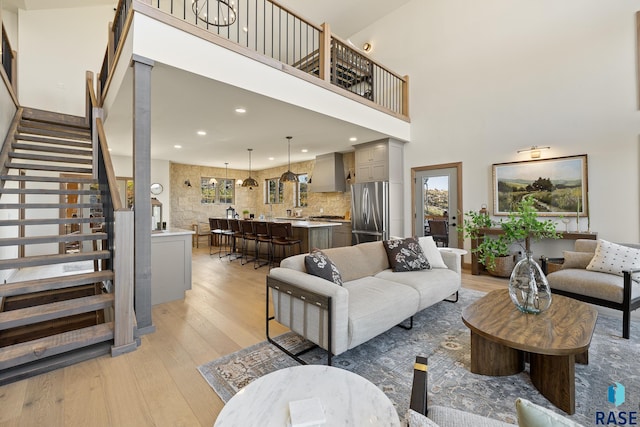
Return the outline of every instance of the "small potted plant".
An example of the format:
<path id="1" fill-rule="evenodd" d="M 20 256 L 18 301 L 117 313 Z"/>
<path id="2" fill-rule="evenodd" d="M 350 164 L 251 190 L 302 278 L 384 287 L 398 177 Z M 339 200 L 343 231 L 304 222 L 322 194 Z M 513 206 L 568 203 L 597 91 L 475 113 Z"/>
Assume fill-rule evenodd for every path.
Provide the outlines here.
<path id="1" fill-rule="evenodd" d="M 244 219 L 249 219 L 250 211 L 246 209 L 242 211 Z"/>
<path id="2" fill-rule="evenodd" d="M 480 229 L 495 227 L 498 223 L 492 220 L 488 214 L 480 212 L 470 211 L 464 214 L 466 217 L 463 222 L 463 230 L 465 238 L 469 238 L 478 242 L 475 249 L 472 250 L 477 256 L 480 263 L 486 266 L 488 272 L 494 276 L 505 277 L 509 277 L 515 264 L 514 257 L 509 251 L 510 246 L 506 239 L 501 236 L 494 238 L 480 234 Z"/>

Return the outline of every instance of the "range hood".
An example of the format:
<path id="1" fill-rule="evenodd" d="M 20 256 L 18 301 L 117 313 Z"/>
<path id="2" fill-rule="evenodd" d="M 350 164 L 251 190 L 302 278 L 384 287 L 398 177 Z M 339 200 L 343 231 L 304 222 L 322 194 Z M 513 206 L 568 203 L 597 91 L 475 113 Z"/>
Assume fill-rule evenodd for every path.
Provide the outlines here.
<path id="1" fill-rule="evenodd" d="M 317 156 L 315 162 L 310 189 L 311 192 L 345 192 L 345 179 L 343 161 L 343 155 L 340 153 L 330 153 L 323 155 Z"/>

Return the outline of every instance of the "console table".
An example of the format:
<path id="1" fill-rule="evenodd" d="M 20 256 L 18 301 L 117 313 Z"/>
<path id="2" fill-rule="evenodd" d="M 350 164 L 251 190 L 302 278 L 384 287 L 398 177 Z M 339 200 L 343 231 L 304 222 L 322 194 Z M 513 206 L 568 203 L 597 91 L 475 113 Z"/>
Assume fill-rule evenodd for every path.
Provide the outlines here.
<path id="1" fill-rule="evenodd" d="M 505 233 L 501 228 L 481 228 L 479 231 L 480 239 L 471 239 L 471 271 L 473 275 L 479 275 L 483 267 L 479 261 L 475 249 L 477 249 L 478 244 L 478 240 L 491 235 L 497 236 Z M 597 240 L 597 233 L 593 232 L 569 232 L 558 231 L 560 239 L 569 240 L 586 239 Z"/>

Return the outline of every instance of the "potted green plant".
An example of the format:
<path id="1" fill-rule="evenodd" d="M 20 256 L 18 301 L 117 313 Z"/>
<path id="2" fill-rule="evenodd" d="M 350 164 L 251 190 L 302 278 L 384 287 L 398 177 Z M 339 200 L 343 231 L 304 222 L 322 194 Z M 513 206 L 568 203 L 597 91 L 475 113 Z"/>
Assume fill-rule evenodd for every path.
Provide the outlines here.
<path id="1" fill-rule="evenodd" d="M 481 229 L 494 227 L 498 224 L 494 221 L 485 213 L 470 211 L 465 214 L 463 226 L 464 237 L 477 241 L 476 247 L 472 250 L 477 256 L 480 263 L 486 266 L 488 272 L 493 275 L 501 277 L 509 277 L 515 264 L 514 257 L 510 252 L 508 241 L 501 236 L 496 238 L 490 237 L 480 233 Z"/>
<path id="2" fill-rule="evenodd" d="M 246 209 L 242 211 L 244 219 L 249 219 L 250 211 Z"/>

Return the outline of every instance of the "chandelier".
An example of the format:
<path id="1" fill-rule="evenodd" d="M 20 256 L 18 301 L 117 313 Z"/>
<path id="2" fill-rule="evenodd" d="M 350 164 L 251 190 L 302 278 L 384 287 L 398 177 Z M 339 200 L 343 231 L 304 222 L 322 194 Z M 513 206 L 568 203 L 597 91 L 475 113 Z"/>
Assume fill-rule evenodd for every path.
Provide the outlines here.
<path id="1" fill-rule="evenodd" d="M 192 0 L 192 10 L 198 20 L 203 21 L 209 25 L 220 27 L 225 27 L 234 24 L 237 18 L 237 13 L 234 1 L 224 0 Z"/>

